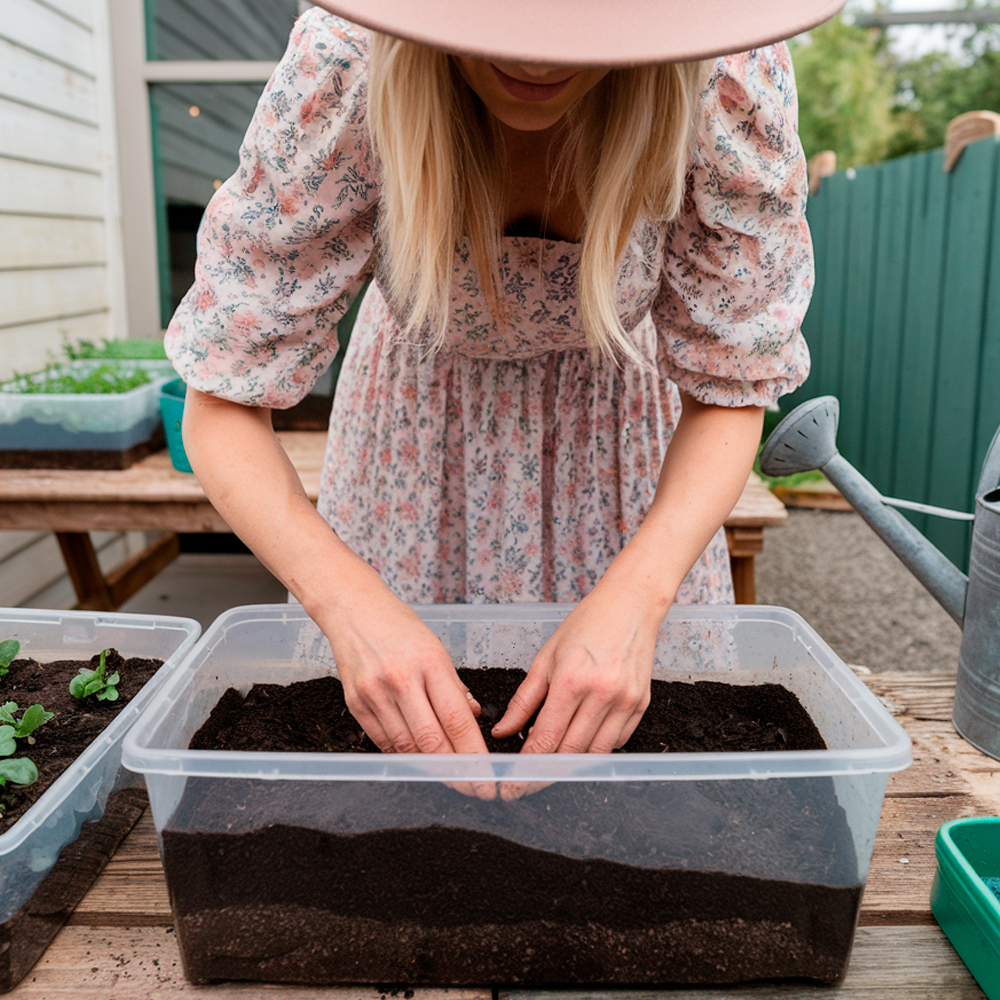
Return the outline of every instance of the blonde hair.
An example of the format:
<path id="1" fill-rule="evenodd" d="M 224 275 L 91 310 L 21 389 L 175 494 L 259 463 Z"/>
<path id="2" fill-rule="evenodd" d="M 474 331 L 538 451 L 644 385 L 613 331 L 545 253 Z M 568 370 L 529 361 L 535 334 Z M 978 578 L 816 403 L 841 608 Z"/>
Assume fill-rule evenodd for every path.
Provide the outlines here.
<path id="1" fill-rule="evenodd" d="M 429 328 L 433 348 L 443 345 L 448 322 L 450 288 L 455 246 L 466 235 L 478 266 L 485 297 L 495 320 L 504 321 L 499 268 L 503 232 L 506 153 L 500 127 L 445 53 L 373 31 L 368 108 L 369 128 L 382 171 L 379 228 L 389 298 L 404 317 L 407 332 Z M 564 149 L 552 169 L 553 182 L 573 186 L 586 215 L 578 280 L 581 317 L 590 350 L 620 362 L 624 358 L 647 365 L 623 328 L 614 301 L 619 268 L 633 228 L 640 215 L 653 221 L 675 218 L 683 201 L 694 103 L 704 63 L 675 63 L 611 70 L 567 115 Z"/>

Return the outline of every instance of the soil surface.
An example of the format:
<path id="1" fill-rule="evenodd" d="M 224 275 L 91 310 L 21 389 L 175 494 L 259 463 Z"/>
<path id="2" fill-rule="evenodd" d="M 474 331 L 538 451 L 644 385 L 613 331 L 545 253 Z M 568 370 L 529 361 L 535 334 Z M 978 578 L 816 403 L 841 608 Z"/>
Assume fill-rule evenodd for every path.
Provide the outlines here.
<path id="1" fill-rule="evenodd" d="M 162 665 L 162 661 L 142 658 L 125 659 L 118 651 L 113 650 L 106 656 L 106 673 L 120 672 L 118 701 L 98 701 L 92 696 L 80 702 L 69 694 L 69 682 L 82 668 L 97 669 L 99 653 L 89 660 L 64 660 L 41 664 L 34 660 L 25 658 L 14 660 L 6 676 L 0 677 L 0 703 L 14 702 L 23 710 L 36 702 L 56 715 L 32 733 L 33 745 L 21 739 L 13 758 L 28 757 L 36 764 L 39 780 L 28 786 L 7 785 L 0 790 L 5 806 L 0 821 L 0 834 L 6 832 L 110 723 Z"/>
<path id="2" fill-rule="evenodd" d="M 426 984 L 732 982 L 759 978 L 803 976 L 836 983 L 844 974 L 863 888 L 850 831 L 829 777 L 758 781 L 564 781 L 515 799 L 482 800 L 434 781 L 288 781 L 191 779 L 163 835 L 164 860 L 186 975 L 196 983 L 221 978 L 318 983 L 391 982 Z M 652 705 L 626 750 L 822 749 L 819 733 L 793 695 L 778 688 L 656 682 Z M 245 698 L 229 692 L 191 744 L 195 748 L 263 748 L 372 750 L 327 679 L 287 686 L 258 685 Z M 477 670 L 463 676 L 485 708 L 481 726 L 488 728 L 524 674 Z"/>
<path id="3" fill-rule="evenodd" d="M 741 686 L 715 682 L 682 683 L 653 680 L 651 704 L 622 752 L 634 753 L 811 750 L 827 748 L 820 733 L 795 696 L 779 684 Z M 350 715 L 339 679 L 329 676 L 284 686 L 275 684 L 255 684 L 245 698 L 234 688 L 226 692 L 190 743 L 190 748 L 298 752 L 380 752 Z M 523 743 L 522 735 L 499 740 L 490 734 L 525 675 L 516 670 L 459 668 L 458 675 L 483 707 L 478 722 L 489 752 L 518 753 Z"/>

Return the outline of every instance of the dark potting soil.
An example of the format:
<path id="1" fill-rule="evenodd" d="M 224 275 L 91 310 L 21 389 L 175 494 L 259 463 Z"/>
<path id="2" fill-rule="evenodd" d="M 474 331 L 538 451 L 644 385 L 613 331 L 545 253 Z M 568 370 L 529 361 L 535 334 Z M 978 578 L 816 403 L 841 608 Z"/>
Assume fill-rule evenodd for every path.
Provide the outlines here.
<path id="1" fill-rule="evenodd" d="M 714 682 L 683 683 L 654 680 L 650 705 L 623 751 L 634 753 L 795 750 L 827 749 L 819 731 L 794 694 L 778 684 L 743 686 Z M 192 740 L 189 748 L 301 752 L 379 752 L 348 711 L 340 682 L 332 676 L 287 685 L 255 684 L 245 698 L 235 688 L 227 691 Z M 483 707 L 478 723 L 489 751 L 518 753 L 524 742 L 520 735 L 498 740 L 489 732 L 502 715 L 525 674 L 517 670 L 460 668 L 458 674 Z"/>
<path id="2" fill-rule="evenodd" d="M 48 427 L 27 419 L 6 429 L 5 446 L 0 448 L 0 468 L 17 469 L 70 469 L 115 470 L 127 469 L 152 453 L 165 447 L 166 443 L 162 424 L 151 428 L 150 436 L 126 448 L 120 447 L 120 433 L 91 433 L 84 442 L 79 433 L 67 432 L 67 437 L 72 439 L 73 447 L 39 449 L 27 447 L 17 447 L 13 431 L 17 430 L 19 439 L 29 443 L 50 436 Z"/>
<path id="3" fill-rule="evenodd" d="M 162 660 L 139 658 L 125 659 L 116 649 L 106 656 L 106 673 L 120 672 L 118 701 L 98 701 L 93 697 L 80 701 L 71 696 L 68 688 L 70 680 L 83 668 L 96 669 L 99 662 L 99 653 L 89 660 L 64 660 L 41 664 L 30 658 L 15 659 L 6 675 L 0 678 L 0 703 L 14 702 L 23 710 L 36 702 L 55 715 L 32 734 L 33 744 L 20 740 L 13 758 L 28 757 L 35 763 L 40 778 L 27 787 L 7 784 L 0 792 L 5 807 L 0 818 L 0 834 L 6 832 L 98 736 L 162 665 Z"/>
<path id="4" fill-rule="evenodd" d="M 851 834 L 829 778 L 692 781 L 561 781 L 519 798 L 481 800 L 434 781 L 288 781 L 191 778 L 163 836 L 164 861 L 186 975 L 195 982 L 223 979 L 310 983 L 397 982 L 409 985 L 722 982 L 778 977 L 806 977 L 837 983 L 845 972 L 863 888 Z M 652 705 L 626 750 L 820 749 L 824 743 L 800 704 L 783 688 L 657 682 Z M 235 749 L 370 750 L 330 679 L 280 687 L 259 684 L 243 699 L 234 691 L 225 696 L 190 746 Z M 523 674 L 474 670 L 462 676 L 490 715 L 498 715 Z M 517 749 L 516 736 L 496 749 Z"/>
<path id="5" fill-rule="evenodd" d="M 8 785 L 0 791 L 7 806 L 0 821 L 0 833 L 6 832 L 111 722 L 161 666 L 163 661 L 141 658 L 125 659 L 114 649 L 106 657 L 106 672 L 119 671 L 119 698 L 116 702 L 78 701 L 69 694 L 68 683 L 83 668 L 95 669 L 100 655 L 89 660 L 65 660 L 42 664 L 28 658 L 13 661 L 5 677 L 0 677 L 0 702 L 15 701 L 21 710 L 37 702 L 56 715 L 33 733 L 34 745 L 21 745 L 15 756 L 29 756 L 38 768 L 39 780 L 28 786 Z M 35 964 L 145 809 L 146 795 L 142 789 L 128 788 L 111 791 L 102 814 L 82 824 L 78 838 L 63 848 L 54 864 L 24 904 L 0 924 L 0 994 L 13 989 Z M 0 881 L 16 887 L 27 882 L 8 859 Z"/>

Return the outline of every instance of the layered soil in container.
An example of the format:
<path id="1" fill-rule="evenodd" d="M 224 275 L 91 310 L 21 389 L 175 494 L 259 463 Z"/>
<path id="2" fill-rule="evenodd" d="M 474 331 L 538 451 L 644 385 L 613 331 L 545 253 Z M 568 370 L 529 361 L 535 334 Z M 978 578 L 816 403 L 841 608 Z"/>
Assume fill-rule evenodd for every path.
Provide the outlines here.
<path id="1" fill-rule="evenodd" d="M 163 429 L 160 424 L 149 437 L 126 448 L 121 448 L 122 433 L 81 432 L 73 435 L 73 447 L 37 449 L 19 448 L 0 448 L 0 468 L 17 469 L 123 470 L 129 468 L 150 454 L 165 447 L 166 441 Z M 27 419 L 6 427 L 12 438 L 15 431 L 22 440 L 32 438 L 44 440 L 49 436 L 47 425 Z"/>
<path id="2" fill-rule="evenodd" d="M 863 888 L 850 830 L 829 778 L 695 781 L 562 781 L 514 799 L 481 800 L 434 781 L 278 781 L 192 778 L 163 834 L 164 861 L 186 975 L 195 982 L 223 979 L 313 983 L 396 982 L 409 985 L 713 983 L 777 977 L 807 977 L 833 983 L 844 976 Z M 668 752 L 826 749 L 822 737 L 795 696 L 782 687 L 653 681 L 653 702 L 624 752 Z M 256 685 L 244 699 L 236 690 L 226 693 L 190 745 L 193 749 L 377 752 L 346 710 L 339 681 L 324 678 L 286 686 Z M 518 751 L 522 739 L 494 740 L 488 732 L 524 675 L 513 670 L 459 671 L 484 708 L 480 723 L 492 751 Z"/>
<path id="3" fill-rule="evenodd" d="M 99 702 L 93 696 L 80 703 L 69 694 L 69 682 L 83 668 L 96 669 L 99 656 L 89 660 L 65 660 L 41 664 L 27 657 L 13 661 L 5 677 L 0 677 L 0 703 L 14 701 L 23 709 L 37 702 L 56 715 L 33 732 L 34 744 L 20 742 L 14 757 L 27 756 L 36 764 L 40 778 L 29 786 L 6 785 L 0 792 L 5 806 L 0 821 L 0 834 L 6 833 L 112 721 L 162 665 L 162 660 L 139 658 L 126 659 L 113 649 L 106 658 L 106 673 L 120 672 L 119 700 Z M 10 991 L 36 962 L 144 810 L 147 797 L 142 789 L 120 789 L 110 794 L 102 816 L 83 824 L 79 837 L 65 847 L 34 893 L 20 909 L 0 924 L 0 993 Z M 0 871 L 11 879 L 15 874 Z"/>

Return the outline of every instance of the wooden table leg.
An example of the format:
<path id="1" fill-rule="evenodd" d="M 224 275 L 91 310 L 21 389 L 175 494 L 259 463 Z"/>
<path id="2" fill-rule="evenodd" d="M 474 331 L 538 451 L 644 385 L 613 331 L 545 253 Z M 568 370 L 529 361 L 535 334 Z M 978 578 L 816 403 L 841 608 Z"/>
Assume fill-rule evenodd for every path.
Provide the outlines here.
<path id="1" fill-rule="evenodd" d="M 754 557 L 763 549 L 763 527 L 726 527 L 726 534 L 730 557 L 735 600 L 739 604 L 755 604 Z"/>
<path id="2" fill-rule="evenodd" d="M 106 576 L 101 569 L 89 532 L 56 532 L 67 570 L 77 596 L 76 608 L 83 610 L 113 611 L 117 609 L 175 559 L 179 553 L 179 538 L 174 532 L 165 535 L 119 565 Z"/>

